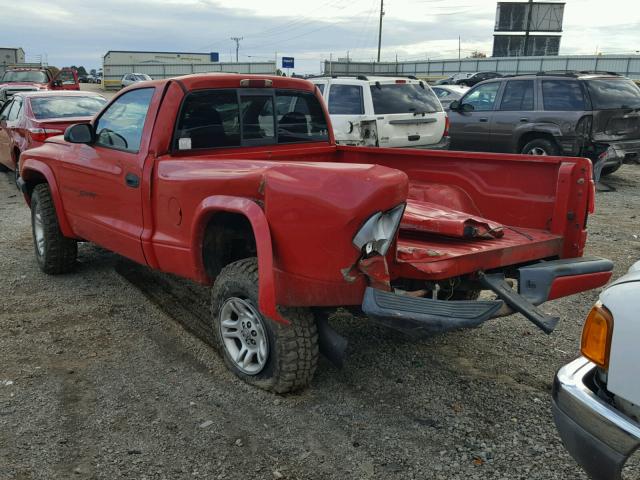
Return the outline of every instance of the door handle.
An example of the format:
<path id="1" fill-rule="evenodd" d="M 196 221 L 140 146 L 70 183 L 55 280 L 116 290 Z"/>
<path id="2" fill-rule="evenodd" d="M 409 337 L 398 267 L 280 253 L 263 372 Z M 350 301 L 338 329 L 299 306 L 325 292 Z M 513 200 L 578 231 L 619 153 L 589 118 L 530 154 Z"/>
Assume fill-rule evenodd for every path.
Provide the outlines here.
<path id="1" fill-rule="evenodd" d="M 479 122 L 488 122 L 488 118 L 486 117 L 481 117 L 480 119 L 479 117 Z"/>
<path id="2" fill-rule="evenodd" d="M 140 183 L 139 177 L 136 175 L 132 173 L 127 173 L 125 176 L 125 182 L 128 187 L 134 188 L 138 188 Z"/>
<path id="3" fill-rule="evenodd" d="M 525 123 L 529 121 L 529 119 L 525 117 L 521 117 L 523 118 L 520 118 L 520 122 L 521 122 Z"/>

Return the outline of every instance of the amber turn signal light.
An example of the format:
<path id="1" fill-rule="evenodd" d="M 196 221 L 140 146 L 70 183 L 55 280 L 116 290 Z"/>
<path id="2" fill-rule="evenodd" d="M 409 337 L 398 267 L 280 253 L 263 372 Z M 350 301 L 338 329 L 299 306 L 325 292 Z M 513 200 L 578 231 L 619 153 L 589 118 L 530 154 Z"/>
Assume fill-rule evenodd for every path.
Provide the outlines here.
<path id="1" fill-rule="evenodd" d="M 613 317 L 610 311 L 599 302 L 594 305 L 588 315 L 583 328 L 581 343 L 581 354 L 590 360 L 600 367 L 606 370 L 608 368 L 612 334 L 613 332 Z"/>

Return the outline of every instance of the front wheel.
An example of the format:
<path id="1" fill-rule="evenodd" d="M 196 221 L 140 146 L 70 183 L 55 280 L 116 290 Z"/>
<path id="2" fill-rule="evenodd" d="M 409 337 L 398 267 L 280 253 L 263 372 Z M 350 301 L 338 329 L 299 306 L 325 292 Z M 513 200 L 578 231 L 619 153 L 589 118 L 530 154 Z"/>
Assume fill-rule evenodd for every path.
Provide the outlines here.
<path id="1" fill-rule="evenodd" d="M 550 140 L 543 138 L 539 138 L 531 141 L 524 145 L 521 151 L 522 154 L 535 155 L 540 156 L 559 155 L 559 150 L 556 144 Z"/>
<path id="2" fill-rule="evenodd" d="M 250 384 L 271 392 L 284 393 L 302 389 L 310 383 L 316 368 L 319 354 L 317 329 L 314 317 L 309 309 L 301 308 L 281 308 L 281 315 L 291 323 L 285 325 L 265 317 L 258 309 L 258 267 L 256 258 L 248 258 L 228 264 L 217 277 L 212 290 L 211 312 L 213 332 L 217 348 L 223 356 L 227 367 L 238 377 Z"/>
<path id="3" fill-rule="evenodd" d="M 64 236 L 60 230 L 55 208 L 49 187 L 46 183 L 36 185 L 31 198 L 31 212 L 32 228 L 36 258 L 40 268 L 44 273 L 51 274 L 66 273 L 74 267 L 77 254 L 77 242 Z"/>

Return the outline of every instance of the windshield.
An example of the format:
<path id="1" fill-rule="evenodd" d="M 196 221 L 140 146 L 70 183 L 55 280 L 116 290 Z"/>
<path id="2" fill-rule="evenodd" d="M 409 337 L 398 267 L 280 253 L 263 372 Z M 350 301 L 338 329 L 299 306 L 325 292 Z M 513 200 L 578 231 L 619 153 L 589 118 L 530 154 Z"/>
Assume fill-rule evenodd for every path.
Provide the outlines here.
<path id="1" fill-rule="evenodd" d="M 435 113 L 443 110 L 437 98 L 430 88 L 422 84 L 406 83 L 401 84 L 379 84 L 370 86 L 375 114 L 424 113 Z"/>
<path id="2" fill-rule="evenodd" d="M 80 96 L 57 96 L 55 97 L 35 97 L 31 99 L 31 107 L 36 119 L 64 118 L 77 117 L 90 117 L 97 113 L 105 105 L 106 101 L 104 98 L 91 96 L 84 97 Z"/>
<path id="3" fill-rule="evenodd" d="M 640 88 L 631 80 L 624 78 L 618 79 L 598 79 L 586 81 L 591 98 L 593 110 L 623 109 L 627 108 L 631 108 L 635 109 L 640 108 Z"/>
<path id="4" fill-rule="evenodd" d="M 144 81 L 152 80 L 151 79 L 151 77 L 145 74 L 135 74 L 133 76 L 135 80 Z"/>
<path id="5" fill-rule="evenodd" d="M 48 82 L 48 78 L 45 72 L 37 70 L 16 70 L 12 71 L 10 70 L 5 72 L 0 81 L 8 83 L 25 82 L 46 83 Z"/>

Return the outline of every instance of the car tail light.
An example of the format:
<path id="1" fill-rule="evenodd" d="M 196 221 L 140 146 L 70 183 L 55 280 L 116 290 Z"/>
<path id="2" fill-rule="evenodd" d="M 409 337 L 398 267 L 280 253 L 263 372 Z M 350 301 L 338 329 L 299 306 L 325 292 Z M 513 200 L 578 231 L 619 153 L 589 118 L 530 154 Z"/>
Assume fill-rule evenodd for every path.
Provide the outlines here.
<path id="1" fill-rule="evenodd" d="M 264 88 L 272 87 L 273 82 L 269 79 L 243 79 L 239 81 L 241 87 L 245 87 Z"/>
<path id="2" fill-rule="evenodd" d="M 443 137 L 447 137 L 449 136 L 450 120 L 448 116 L 449 115 L 445 115 L 445 127 L 443 135 Z"/>
<path id="3" fill-rule="evenodd" d="M 395 80 L 395 83 L 398 84 L 406 84 L 407 82 L 408 81 L 404 80 L 398 79 L 400 80 Z"/>
<path id="4" fill-rule="evenodd" d="M 588 315 L 583 328 L 581 343 L 581 354 L 605 370 L 608 368 L 609 358 L 613 328 L 613 317 L 610 311 L 599 302 L 594 305 Z"/>
<path id="5" fill-rule="evenodd" d="M 62 130 L 46 128 L 29 128 L 27 129 L 32 140 L 40 142 L 44 142 L 47 138 L 64 133 Z"/>

